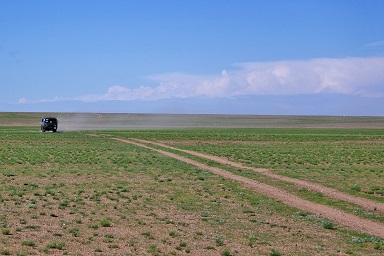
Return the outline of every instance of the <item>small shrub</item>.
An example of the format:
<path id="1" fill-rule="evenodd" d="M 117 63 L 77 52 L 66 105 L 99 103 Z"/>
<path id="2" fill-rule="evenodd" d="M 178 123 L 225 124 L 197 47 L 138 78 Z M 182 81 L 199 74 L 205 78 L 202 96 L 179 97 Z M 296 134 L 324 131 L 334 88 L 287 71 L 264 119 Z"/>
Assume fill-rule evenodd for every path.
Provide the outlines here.
<path id="1" fill-rule="evenodd" d="M 187 223 L 183 222 L 178 222 L 178 225 L 185 227 L 189 226 L 188 225 Z"/>
<path id="2" fill-rule="evenodd" d="M 273 248 L 270 254 L 270 256 L 281 256 L 282 254 L 276 250 L 274 249 Z"/>
<path id="3" fill-rule="evenodd" d="M 227 249 L 226 249 L 220 254 L 223 256 L 230 256 L 231 254 L 231 252 Z"/>
<path id="4" fill-rule="evenodd" d="M 62 250 L 65 245 L 65 242 L 57 243 L 58 242 L 54 242 L 49 244 L 45 247 L 44 252 L 46 252 L 46 254 L 49 250 L 50 249 L 55 249 Z"/>
<path id="5" fill-rule="evenodd" d="M 146 222 L 140 219 L 137 219 L 137 223 L 140 225 L 146 225 Z"/>
<path id="6" fill-rule="evenodd" d="M 334 229 L 334 224 L 332 222 L 328 221 L 322 221 L 321 224 L 323 228 L 328 229 Z"/>
<path id="7" fill-rule="evenodd" d="M 113 241 L 113 239 L 105 237 L 102 241 L 105 243 L 112 243 Z"/>
<path id="8" fill-rule="evenodd" d="M 203 176 L 199 176 L 197 179 L 197 180 L 204 181 L 205 179 L 205 177 Z"/>
<path id="9" fill-rule="evenodd" d="M 11 255 L 9 250 L 1 250 L 0 253 L 2 255 Z"/>
<path id="10" fill-rule="evenodd" d="M 308 214 L 305 212 L 300 211 L 296 213 L 299 214 L 297 215 L 304 217 L 306 217 Z"/>
<path id="11" fill-rule="evenodd" d="M 158 245 L 152 244 L 149 246 L 149 248 L 147 252 L 154 255 L 158 255 L 161 251 L 157 246 Z"/>
<path id="12" fill-rule="evenodd" d="M 110 238 L 110 239 L 114 238 L 114 235 L 112 234 L 106 234 L 105 236 L 106 238 Z"/>
<path id="13" fill-rule="evenodd" d="M 59 209 L 65 209 L 63 208 L 68 207 L 69 203 L 69 202 L 65 200 L 66 201 L 62 201 L 59 205 Z"/>
<path id="14" fill-rule="evenodd" d="M 251 237 L 249 237 L 248 240 L 248 244 L 250 247 L 254 247 L 253 246 L 255 243 L 257 239 L 258 241 L 258 238 L 253 236 Z"/>
<path id="15" fill-rule="evenodd" d="M 148 232 L 143 232 L 142 235 L 150 239 L 154 239 L 153 234 L 152 236 L 151 232 L 147 231 Z"/>
<path id="16" fill-rule="evenodd" d="M 374 246 L 375 251 L 376 250 L 380 250 L 382 245 L 384 244 L 384 243 L 375 243 Z"/>
<path id="17" fill-rule="evenodd" d="M 73 236 L 78 237 L 79 235 L 79 229 L 75 228 L 77 229 L 72 229 L 69 231 Z"/>
<path id="18" fill-rule="evenodd" d="M 357 192 L 359 192 L 361 191 L 361 186 L 358 184 L 354 184 L 352 188 L 350 189 Z"/>
<path id="19" fill-rule="evenodd" d="M 37 230 L 41 229 L 40 228 L 39 226 L 29 225 L 27 226 L 25 226 L 24 229 Z"/>
<path id="20" fill-rule="evenodd" d="M 29 246 L 34 247 L 35 246 L 35 242 L 31 241 L 23 241 L 22 244 L 24 246 Z"/>
<path id="21" fill-rule="evenodd" d="M 98 229 L 100 227 L 96 224 L 91 224 L 87 227 L 94 229 Z"/>
<path id="22" fill-rule="evenodd" d="M 110 227 L 111 225 L 110 219 L 104 219 L 100 221 L 101 226 L 104 227 Z"/>
<path id="23" fill-rule="evenodd" d="M 3 229 L 2 232 L 3 235 L 10 235 L 11 234 L 10 229 Z"/>
<path id="24" fill-rule="evenodd" d="M 222 242 L 222 237 L 221 236 L 217 236 L 215 239 L 216 245 L 219 246 L 223 246 L 224 244 L 223 240 Z"/>

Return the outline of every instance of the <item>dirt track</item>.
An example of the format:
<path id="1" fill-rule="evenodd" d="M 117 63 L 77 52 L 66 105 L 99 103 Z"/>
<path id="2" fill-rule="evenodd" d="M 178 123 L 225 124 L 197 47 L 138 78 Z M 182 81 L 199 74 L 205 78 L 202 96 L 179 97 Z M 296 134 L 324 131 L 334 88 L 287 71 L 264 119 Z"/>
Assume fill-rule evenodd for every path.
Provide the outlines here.
<path id="1" fill-rule="evenodd" d="M 341 225 L 349 227 L 357 231 L 384 238 L 384 224 L 361 218 L 356 216 L 328 206 L 319 204 L 306 200 L 275 187 L 247 178 L 233 174 L 225 170 L 216 167 L 212 167 L 185 157 L 155 148 L 151 147 L 145 144 L 155 144 L 164 147 L 170 147 L 163 144 L 150 141 L 133 139 L 127 140 L 126 139 L 114 138 L 115 140 L 135 145 L 144 148 L 152 150 L 164 155 L 195 166 L 201 169 L 210 171 L 211 172 L 222 177 L 240 182 L 249 188 L 257 192 L 280 201 L 286 204 L 305 211 L 320 215 Z M 318 185 L 307 182 L 303 182 L 304 186 L 314 190 L 320 189 L 331 190 L 323 193 L 329 196 L 336 195 L 350 199 L 355 198 L 351 201 L 362 202 L 366 202 L 362 205 L 368 204 L 370 208 L 372 201 L 355 197 Z M 209 159 L 216 161 L 233 166 L 234 163 L 227 160 L 225 161 L 221 158 L 214 157 Z M 200 153 L 178 149 L 171 147 L 173 149 L 200 156 Z M 269 175 L 273 174 L 265 169 L 261 169 L 257 171 Z M 380 210 L 382 211 L 383 204 L 375 203 Z M 288 178 L 290 182 L 298 182 L 298 180 Z M 212 157 L 202 154 L 204 158 Z M 239 167 L 244 168 L 241 164 Z M 279 174 L 274 178 L 278 178 Z"/>
<path id="2" fill-rule="evenodd" d="M 355 204 L 365 209 L 370 211 L 374 211 L 384 213 L 384 204 L 378 202 L 363 198 L 353 196 L 339 191 L 335 189 L 330 188 L 317 184 L 301 180 L 280 175 L 272 173 L 270 170 L 263 168 L 257 168 L 246 166 L 242 164 L 234 162 L 224 158 L 219 157 L 201 153 L 189 150 L 184 150 L 176 148 L 157 142 L 134 139 L 135 140 L 144 143 L 148 143 L 159 146 L 179 151 L 214 161 L 225 165 L 229 165 L 238 168 L 250 170 L 278 180 L 292 183 L 300 187 L 305 188 L 309 190 L 318 192 L 335 199 L 341 200 Z"/>

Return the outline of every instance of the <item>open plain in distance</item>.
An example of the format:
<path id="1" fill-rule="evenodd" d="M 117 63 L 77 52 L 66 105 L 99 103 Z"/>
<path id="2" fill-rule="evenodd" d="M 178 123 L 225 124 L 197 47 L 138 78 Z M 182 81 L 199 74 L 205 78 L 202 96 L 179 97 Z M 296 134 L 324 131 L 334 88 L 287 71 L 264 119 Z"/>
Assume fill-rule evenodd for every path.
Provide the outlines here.
<path id="1" fill-rule="evenodd" d="M 66 254 L 71 255 L 382 255 L 384 251 L 384 239 L 380 232 L 384 222 L 382 207 L 384 200 L 384 117 L 346 117 L 199 115 L 174 115 L 39 113 L 0 113 L 0 226 L 0 255 Z M 357 226 L 340 221 L 327 212 L 304 210 L 292 203 L 306 201 L 313 205 L 352 217 Z M 43 115 L 53 115 L 59 118 L 59 133 L 39 133 L 39 121 Z M 260 188 L 270 188 L 297 200 L 290 202 L 263 192 Z M 253 189 L 252 184 L 261 184 Z"/>

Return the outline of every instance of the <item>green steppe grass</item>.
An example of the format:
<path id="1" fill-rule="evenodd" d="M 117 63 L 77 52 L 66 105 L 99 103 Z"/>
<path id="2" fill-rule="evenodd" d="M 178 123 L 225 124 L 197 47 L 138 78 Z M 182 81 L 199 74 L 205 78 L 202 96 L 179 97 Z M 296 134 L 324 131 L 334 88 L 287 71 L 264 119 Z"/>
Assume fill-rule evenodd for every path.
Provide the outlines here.
<path id="1" fill-rule="evenodd" d="M 355 232 L 312 214 L 303 212 L 243 188 L 240 184 L 225 179 L 146 149 L 113 140 L 114 137 L 158 140 L 177 147 L 225 157 L 249 166 L 270 168 L 279 174 L 315 182 L 358 196 L 384 202 L 384 130 L 332 129 L 192 129 L 170 130 L 95 131 L 40 133 L 36 127 L 0 127 L 0 251 L 0 255 L 42 255 L 46 254 L 71 255 L 337 255 L 382 255 L 384 251 L 383 239 Z M 366 218 L 383 221 L 383 216 L 304 190 L 298 190 L 286 183 L 274 181 L 253 173 L 224 166 L 194 157 L 190 157 L 202 162 L 216 165 L 240 175 L 248 176 L 282 188 L 314 201 L 332 205 Z"/>

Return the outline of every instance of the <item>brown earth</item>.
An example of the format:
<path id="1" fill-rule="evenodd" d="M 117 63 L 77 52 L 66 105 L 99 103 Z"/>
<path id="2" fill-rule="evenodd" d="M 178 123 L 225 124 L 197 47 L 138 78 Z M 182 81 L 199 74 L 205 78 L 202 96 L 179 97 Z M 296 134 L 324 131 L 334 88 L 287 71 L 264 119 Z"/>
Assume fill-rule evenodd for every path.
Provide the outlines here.
<path id="1" fill-rule="evenodd" d="M 114 138 L 115 140 L 152 150 L 164 155 L 195 166 L 201 169 L 209 171 L 222 177 L 240 182 L 246 187 L 264 195 L 275 199 L 303 211 L 314 213 L 337 223 L 343 226 L 346 226 L 355 230 L 361 232 L 384 238 L 384 224 L 361 218 L 338 209 L 329 206 L 323 205 L 306 200 L 280 189 L 251 179 L 236 175 L 220 168 L 216 167 L 212 167 L 194 160 L 171 153 L 166 151 L 151 147 L 145 144 L 152 144 L 181 151 L 186 153 L 213 160 L 224 164 L 242 168 L 246 168 L 280 180 L 288 181 L 315 191 L 319 191 L 327 196 L 354 203 L 368 209 L 383 212 L 383 204 L 365 199 L 352 196 L 330 188 L 308 182 L 290 178 L 275 174 L 266 169 L 260 169 L 248 167 L 224 159 L 219 157 L 211 156 L 192 151 L 179 149 L 167 146 L 161 143 L 143 140 L 133 139 L 125 140 L 127 139 Z"/>

